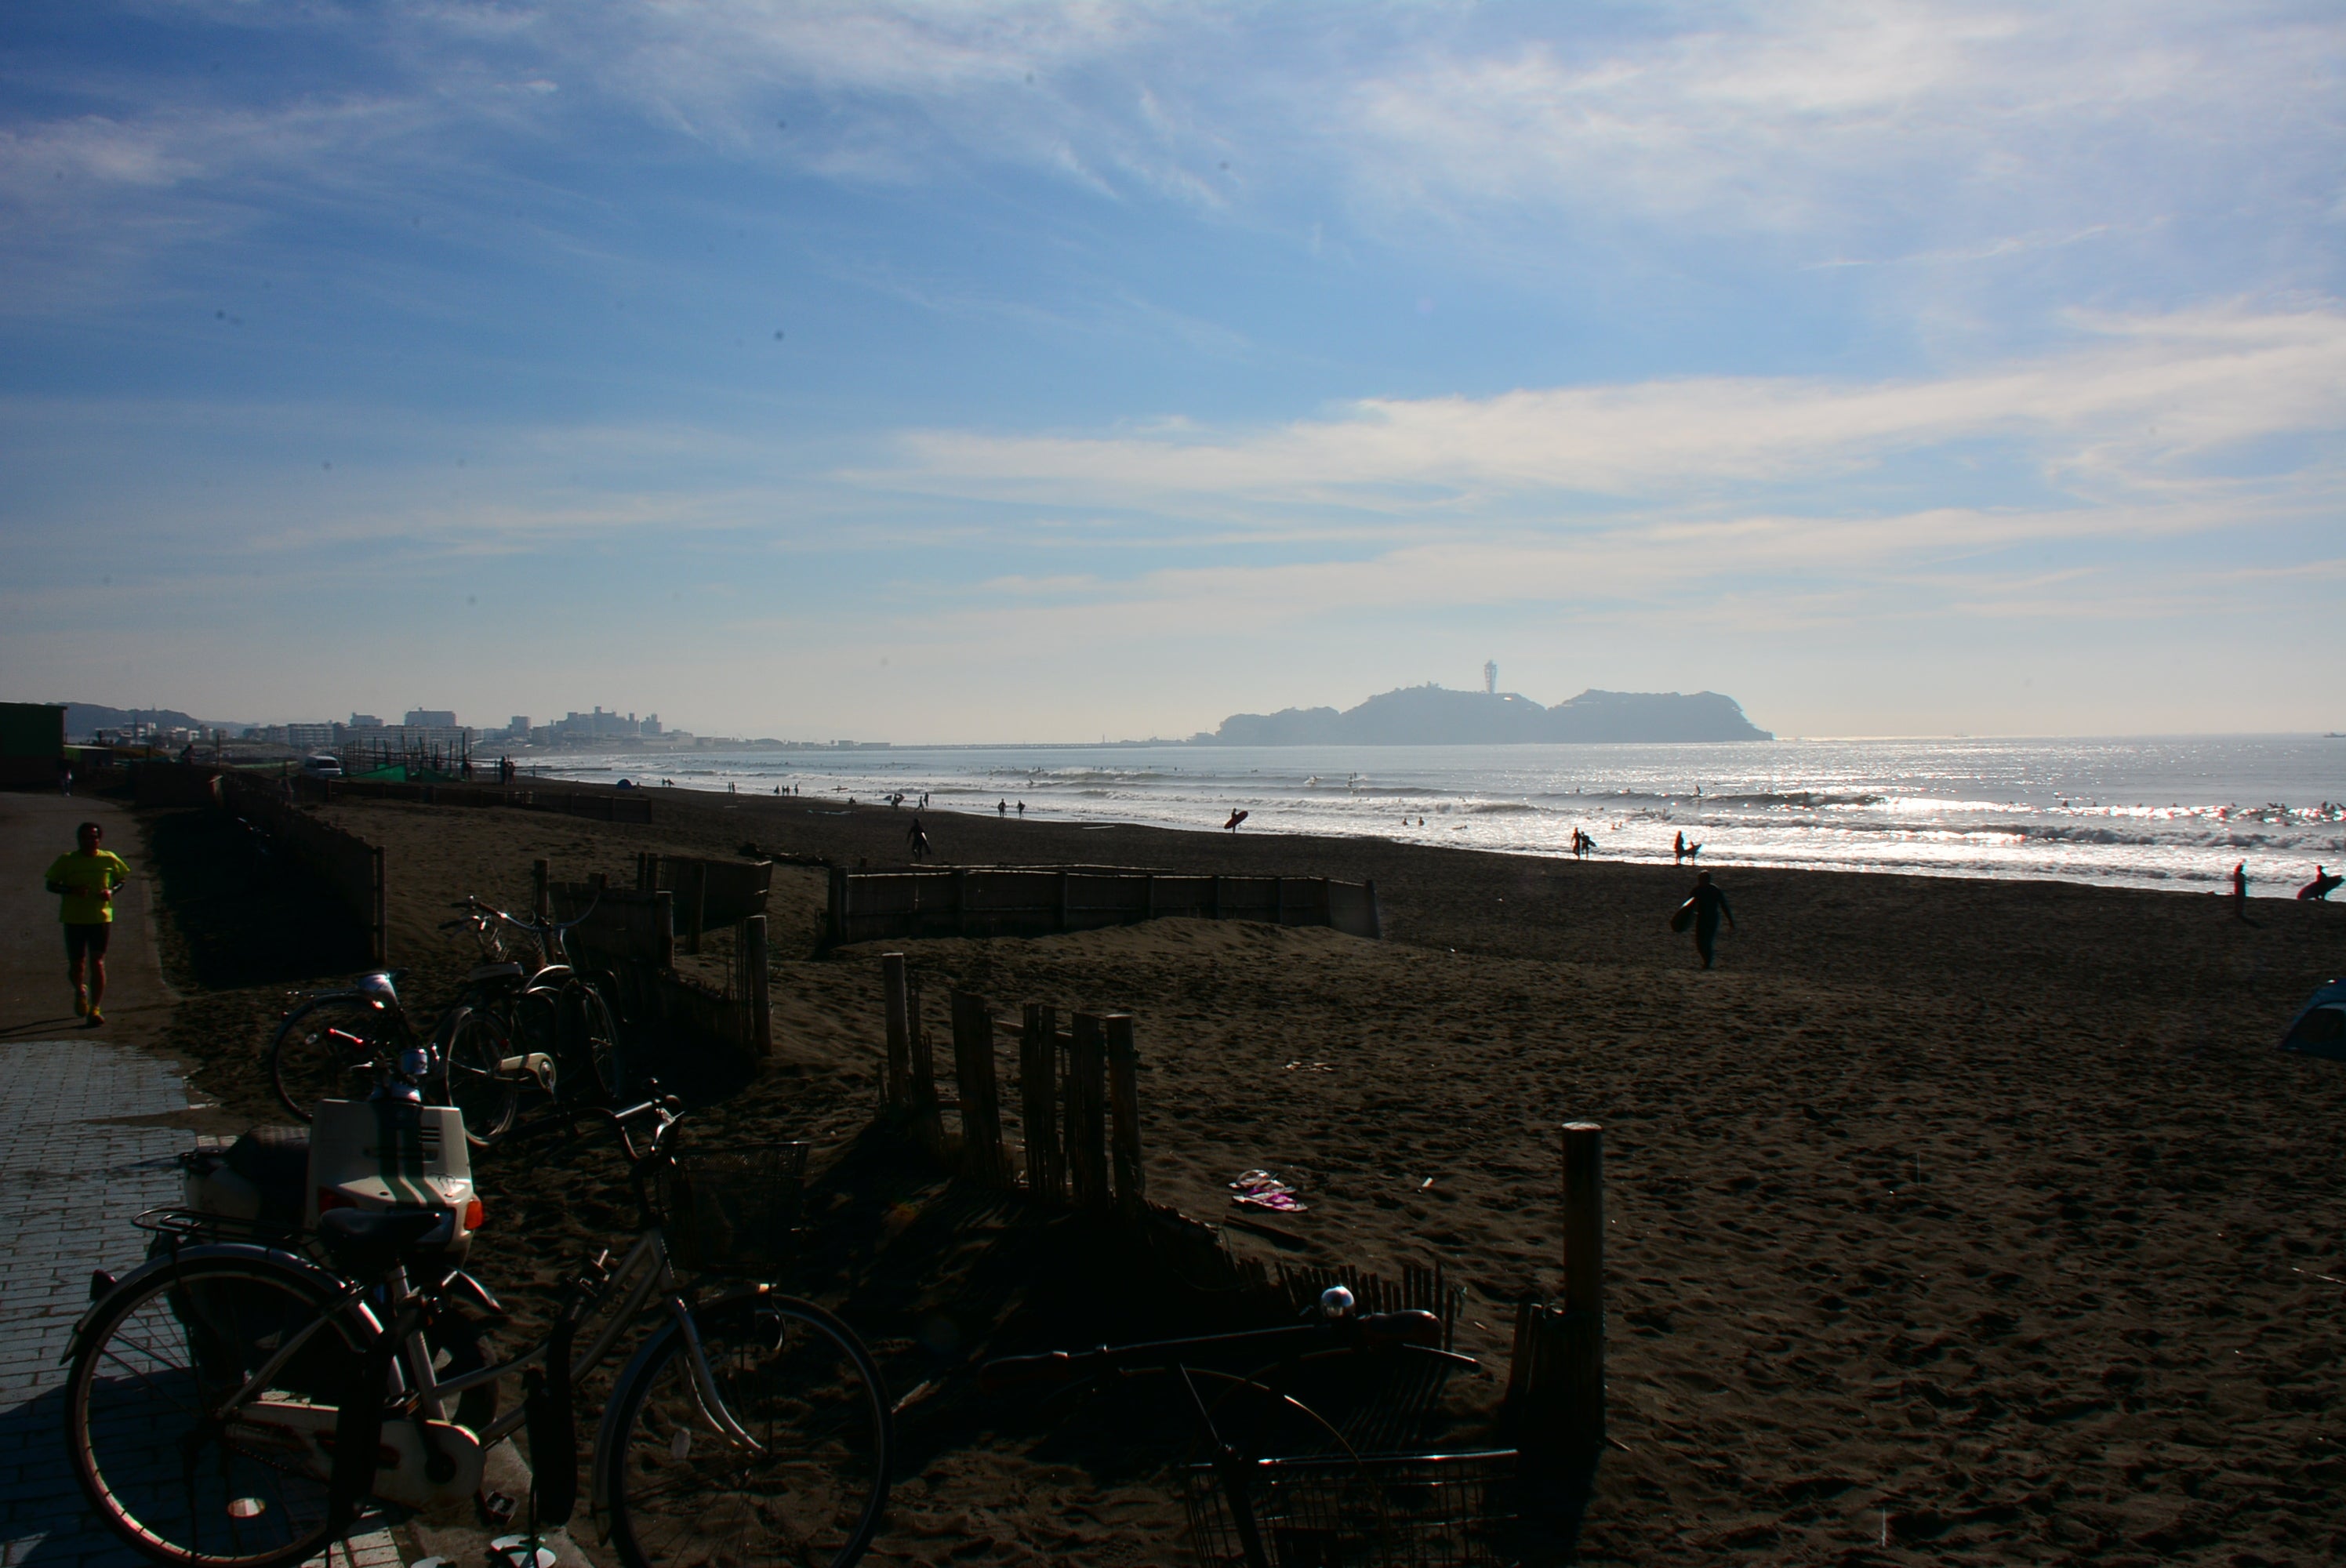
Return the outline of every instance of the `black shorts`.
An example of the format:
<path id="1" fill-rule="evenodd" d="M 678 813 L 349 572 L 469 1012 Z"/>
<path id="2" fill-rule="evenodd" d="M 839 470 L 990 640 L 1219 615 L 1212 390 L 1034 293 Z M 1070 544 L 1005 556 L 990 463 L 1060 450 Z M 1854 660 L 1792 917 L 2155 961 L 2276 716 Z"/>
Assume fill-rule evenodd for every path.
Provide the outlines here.
<path id="1" fill-rule="evenodd" d="M 85 953 L 102 960 L 107 953 L 111 928 L 111 922 L 66 923 L 63 927 L 69 962 L 80 962 Z"/>

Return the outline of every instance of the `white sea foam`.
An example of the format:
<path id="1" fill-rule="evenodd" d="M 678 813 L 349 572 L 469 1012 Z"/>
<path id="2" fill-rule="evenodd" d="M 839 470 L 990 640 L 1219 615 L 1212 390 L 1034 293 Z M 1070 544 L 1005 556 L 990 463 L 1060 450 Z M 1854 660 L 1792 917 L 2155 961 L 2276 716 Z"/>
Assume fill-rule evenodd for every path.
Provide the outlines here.
<path id="1" fill-rule="evenodd" d="M 1700 864 L 1859 869 L 1979 877 L 2046 878 L 2147 887 L 2217 889 L 2244 860 L 2256 894 L 2284 897 L 2346 852 L 2346 740 L 2309 736 L 2025 740 L 1852 740 L 1653 746 L 1568 746 L 1032 748 L 658 752 L 566 757 L 546 771 L 590 780 L 675 779 L 683 787 L 770 791 L 780 781 L 831 799 L 931 794 L 933 811 L 994 814 L 999 801 L 1049 820 L 1219 829 L 1235 807 L 1249 810 L 1246 832 L 1359 835 L 1512 852 L 1567 855 L 1575 830 L 1595 834 L 1603 858 L 1668 862 L 1677 833 L 1703 845 Z M 949 820 L 931 825 L 941 852 L 952 854 Z"/>

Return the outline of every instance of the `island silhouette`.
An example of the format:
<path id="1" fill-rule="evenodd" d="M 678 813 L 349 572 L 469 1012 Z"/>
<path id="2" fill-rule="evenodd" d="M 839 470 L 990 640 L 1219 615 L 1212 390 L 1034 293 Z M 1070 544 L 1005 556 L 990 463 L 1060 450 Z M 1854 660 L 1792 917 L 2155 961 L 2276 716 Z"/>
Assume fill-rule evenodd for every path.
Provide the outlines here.
<path id="1" fill-rule="evenodd" d="M 1190 744 L 1265 746 L 1315 744 L 1400 745 L 1443 744 L 1717 742 L 1776 738 L 1750 723 L 1735 699 L 1718 693 L 1629 693 L 1591 689 L 1547 708 L 1519 694 L 1451 689 L 1431 683 L 1382 693 L 1342 712 L 1333 708 L 1290 708 L 1270 714 L 1233 714 L 1215 732 L 1196 734 Z"/>

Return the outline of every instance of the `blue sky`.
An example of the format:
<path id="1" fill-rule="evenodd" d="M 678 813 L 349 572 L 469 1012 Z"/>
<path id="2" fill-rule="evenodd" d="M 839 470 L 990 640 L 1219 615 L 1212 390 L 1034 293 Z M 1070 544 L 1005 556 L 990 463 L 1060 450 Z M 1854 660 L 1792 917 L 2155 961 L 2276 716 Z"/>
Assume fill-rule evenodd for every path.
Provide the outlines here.
<path id="1" fill-rule="evenodd" d="M 1505 687 L 1550 703 L 1585 688 L 1725 690 L 1781 734 L 2124 732 L 2346 728 L 2346 585 L 2345 20 L 2333 5 L 288 5 L 197 2 L 11 8 L 0 39 L 0 697 L 169 706 L 243 720 L 446 707 L 480 724 L 603 703 L 706 732 L 959 741 L 1183 735 L 1236 711 L 1354 700 L 1402 683 L 1473 687 L 1494 657 Z"/>

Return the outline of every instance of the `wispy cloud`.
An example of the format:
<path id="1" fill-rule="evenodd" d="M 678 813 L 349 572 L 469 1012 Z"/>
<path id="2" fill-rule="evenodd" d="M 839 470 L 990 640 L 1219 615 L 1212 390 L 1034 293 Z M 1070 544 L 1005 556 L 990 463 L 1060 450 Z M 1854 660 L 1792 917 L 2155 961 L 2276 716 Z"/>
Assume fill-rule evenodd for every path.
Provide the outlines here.
<path id="1" fill-rule="evenodd" d="M 2224 309 L 2138 318 L 2079 317 L 2077 340 L 2059 352 L 1950 376 L 1850 384 L 1810 378 L 1686 378 L 1617 385 L 1528 390 L 1483 399 L 1362 400 L 1334 416 L 1251 432 L 1039 437 L 933 431 L 906 437 L 903 466 L 862 477 L 900 486 L 1069 504 L 1176 504 L 1184 497 L 1239 497 L 1299 504 L 1346 504 L 1379 512 L 1437 515 L 1533 494 L 1641 496 L 1699 494 L 1724 485 L 1831 479 L 1902 452 L 1983 438 L 2004 442 L 2054 472 L 2141 485 L 2218 448 L 2282 433 L 2346 429 L 2346 312 L 2329 309 L 2280 314 Z"/>

